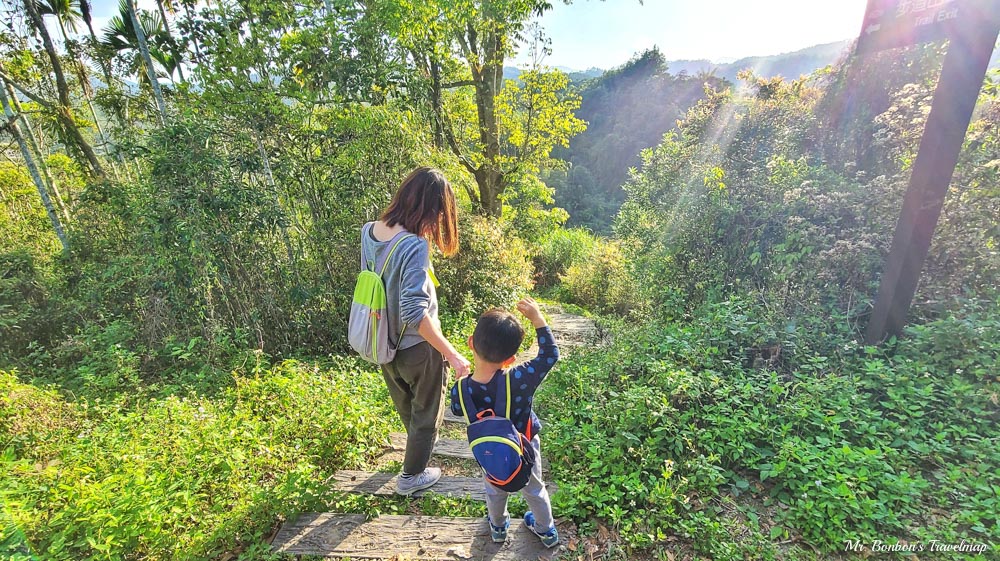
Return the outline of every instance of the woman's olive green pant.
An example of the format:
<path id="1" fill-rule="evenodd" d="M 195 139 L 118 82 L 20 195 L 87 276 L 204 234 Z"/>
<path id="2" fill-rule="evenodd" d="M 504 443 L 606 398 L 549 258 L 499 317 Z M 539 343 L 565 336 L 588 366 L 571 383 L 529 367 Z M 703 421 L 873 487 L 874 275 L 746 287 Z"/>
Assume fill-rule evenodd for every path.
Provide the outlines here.
<path id="1" fill-rule="evenodd" d="M 442 355 L 425 341 L 411 347 L 397 351 L 393 361 L 382 366 L 382 372 L 390 394 L 407 434 L 407 441 L 402 473 L 419 474 L 427 467 L 444 413 L 443 405 L 447 378 L 447 373 Z"/>

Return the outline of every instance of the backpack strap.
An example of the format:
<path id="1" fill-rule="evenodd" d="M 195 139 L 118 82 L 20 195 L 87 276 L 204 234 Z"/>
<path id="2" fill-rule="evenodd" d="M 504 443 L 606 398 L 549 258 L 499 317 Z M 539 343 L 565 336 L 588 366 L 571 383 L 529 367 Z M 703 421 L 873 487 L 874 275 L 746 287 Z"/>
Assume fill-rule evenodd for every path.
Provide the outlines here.
<path id="1" fill-rule="evenodd" d="M 365 240 L 370 234 L 371 229 L 374 223 L 370 222 L 365 224 L 364 224 L 361 230 L 361 271 L 367 270 L 368 266 L 365 257 Z"/>
<path id="2" fill-rule="evenodd" d="M 510 376 L 507 371 L 502 371 L 500 375 L 504 377 L 505 382 L 504 385 L 497 394 L 495 404 L 494 402 L 495 410 L 499 416 L 501 414 L 508 419 L 510 419 L 511 385 Z"/>
<path id="3" fill-rule="evenodd" d="M 388 251 L 384 251 L 376 263 L 375 268 L 380 276 L 383 276 L 389 260 L 397 248 L 405 238 L 413 236 L 413 234 L 405 231 L 401 231 L 394 236 L 390 241 L 390 247 Z"/>
<path id="4" fill-rule="evenodd" d="M 466 376 L 458 380 L 458 390 L 460 406 L 464 416 L 468 424 L 471 424 L 477 420 L 476 414 L 477 416 L 478 411 L 469 411 L 465 403 L 464 396 L 467 390 L 471 392 L 468 385 L 470 377 Z M 463 387 L 463 382 L 468 382 L 464 385 Z"/>

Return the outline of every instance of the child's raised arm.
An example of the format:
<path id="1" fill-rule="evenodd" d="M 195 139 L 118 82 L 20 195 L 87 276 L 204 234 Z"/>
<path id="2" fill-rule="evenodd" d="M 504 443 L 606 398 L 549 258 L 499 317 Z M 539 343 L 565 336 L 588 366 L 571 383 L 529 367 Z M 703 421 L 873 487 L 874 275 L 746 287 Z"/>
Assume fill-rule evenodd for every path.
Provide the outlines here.
<path id="1" fill-rule="evenodd" d="M 528 319 L 536 329 L 538 329 L 546 326 L 546 322 L 540 310 L 536 301 L 530 297 L 525 297 L 517 303 L 517 310 Z"/>
<path id="2" fill-rule="evenodd" d="M 515 379 L 527 378 L 521 382 L 537 386 L 553 366 L 559 357 L 559 351 L 553 335 L 539 309 L 537 302 L 527 296 L 517 304 L 517 308 L 532 324 L 535 328 L 539 350 L 537 356 L 533 359 L 516 367 L 514 373 Z"/>

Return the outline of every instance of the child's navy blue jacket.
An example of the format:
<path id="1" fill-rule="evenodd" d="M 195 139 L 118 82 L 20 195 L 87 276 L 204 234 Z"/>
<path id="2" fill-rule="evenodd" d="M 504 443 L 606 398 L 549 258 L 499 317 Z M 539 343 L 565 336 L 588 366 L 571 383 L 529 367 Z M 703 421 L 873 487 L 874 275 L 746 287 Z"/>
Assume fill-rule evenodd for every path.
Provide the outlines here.
<path id="1" fill-rule="evenodd" d="M 532 409 L 533 395 L 545 377 L 559 358 L 559 351 L 550 328 L 544 325 L 536 330 L 539 352 L 534 359 L 511 368 L 507 372 L 511 379 L 511 388 L 510 419 L 521 434 L 536 435 L 542 426 Z M 465 398 L 467 407 L 480 411 L 492 408 L 498 392 L 505 391 L 501 376 L 494 375 L 490 382 L 482 384 L 472 380 L 466 385 L 467 391 Z M 458 382 L 451 389 L 451 410 L 456 416 L 463 417 L 458 394 Z M 530 433 L 528 431 L 528 422 L 532 423 Z M 504 415 L 504 411 L 495 411 L 499 415 Z"/>

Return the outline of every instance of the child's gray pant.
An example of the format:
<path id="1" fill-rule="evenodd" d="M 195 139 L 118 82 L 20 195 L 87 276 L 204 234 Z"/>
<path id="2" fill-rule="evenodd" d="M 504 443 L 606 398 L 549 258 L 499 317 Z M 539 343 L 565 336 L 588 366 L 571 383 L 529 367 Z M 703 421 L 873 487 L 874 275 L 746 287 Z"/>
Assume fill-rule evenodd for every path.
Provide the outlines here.
<path id="1" fill-rule="evenodd" d="M 542 478 L 542 460 L 539 435 L 534 435 L 531 442 L 536 458 L 528 484 L 520 492 L 534 515 L 537 529 L 542 533 L 553 526 L 553 518 L 550 500 L 545 484 Z M 487 506 L 491 524 L 498 527 L 502 526 L 509 515 L 507 511 L 507 498 L 509 493 L 498 488 L 484 480 Z"/>

